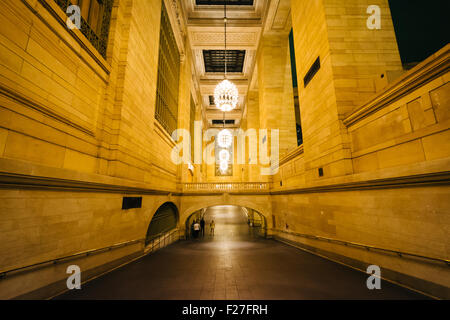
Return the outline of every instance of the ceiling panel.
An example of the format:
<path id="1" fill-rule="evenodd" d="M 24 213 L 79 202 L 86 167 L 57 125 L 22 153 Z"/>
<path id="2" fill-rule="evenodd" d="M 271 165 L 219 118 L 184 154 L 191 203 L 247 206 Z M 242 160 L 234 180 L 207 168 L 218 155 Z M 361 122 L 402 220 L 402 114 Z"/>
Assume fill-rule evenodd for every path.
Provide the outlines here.
<path id="1" fill-rule="evenodd" d="M 225 73 L 225 50 L 203 50 L 203 54 L 205 70 L 206 73 Z M 227 72 L 234 73 L 242 73 L 243 71 L 245 56 L 245 50 L 227 50 L 226 53 L 227 68 Z"/>
<path id="2" fill-rule="evenodd" d="M 220 5 L 222 6 L 226 4 L 229 5 L 248 5 L 252 6 L 253 4 L 253 0 L 207 0 L 194 0 L 196 1 L 196 5 Z"/>

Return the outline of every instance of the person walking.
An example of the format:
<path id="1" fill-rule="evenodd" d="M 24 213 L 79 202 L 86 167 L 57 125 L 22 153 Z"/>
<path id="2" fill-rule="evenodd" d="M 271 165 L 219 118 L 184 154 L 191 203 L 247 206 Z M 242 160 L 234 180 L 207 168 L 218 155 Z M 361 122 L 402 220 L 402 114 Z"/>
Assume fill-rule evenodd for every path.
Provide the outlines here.
<path id="1" fill-rule="evenodd" d="M 210 224 L 210 235 L 214 236 L 215 223 L 213 219 Z"/>
<path id="2" fill-rule="evenodd" d="M 199 223 L 197 220 L 194 225 L 194 237 L 197 238 L 199 237 L 200 229 L 201 228 Z"/>
<path id="3" fill-rule="evenodd" d="M 202 217 L 200 221 L 200 224 L 202 237 L 204 237 L 205 233 L 205 221 L 203 217 Z"/>

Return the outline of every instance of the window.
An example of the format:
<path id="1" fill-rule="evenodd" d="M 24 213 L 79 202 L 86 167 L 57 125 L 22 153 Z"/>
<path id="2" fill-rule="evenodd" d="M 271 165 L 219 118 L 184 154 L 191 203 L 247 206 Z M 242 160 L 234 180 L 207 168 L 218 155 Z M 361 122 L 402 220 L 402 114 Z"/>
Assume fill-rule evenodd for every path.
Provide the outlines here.
<path id="1" fill-rule="evenodd" d="M 195 103 L 191 95 L 190 104 L 190 131 L 191 157 L 191 161 L 195 160 L 194 159 L 194 138 L 195 118 Z"/>
<path id="2" fill-rule="evenodd" d="M 77 5 L 80 7 L 81 15 L 81 31 L 83 34 L 104 58 L 106 58 L 106 50 L 109 31 L 110 22 L 113 0 L 55 0 L 59 7 L 65 12 L 70 5 Z"/>
<path id="3" fill-rule="evenodd" d="M 223 124 L 233 125 L 235 124 L 235 120 L 233 119 L 227 119 L 224 121 L 225 120 L 220 120 L 214 119 L 216 120 L 212 120 L 212 124 L 215 125 L 225 125 Z"/>
<path id="4" fill-rule="evenodd" d="M 204 64 L 206 73 L 225 73 L 225 50 L 203 50 Z M 245 57 L 245 50 L 227 50 L 226 54 L 227 62 L 227 72 L 234 73 L 239 73 L 243 72 L 243 68 Z"/>
<path id="5" fill-rule="evenodd" d="M 296 124 L 297 143 L 299 147 L 303 143 L 303 139 L 301 123 L 300 108 L 299 104 L 298 91 L 298 85 L 296 68 L 295 51 L 293 33 L 292 29 L 289 35 L 290 58 L 291 62 L 292 81 L 294 96 L 294 103 Z"/>
<path id="6" fill-rule="evenodd" d="M 196 5 L 221 5 L 221 6 L 226 4 L 229 5 L 253 5 L 253 0 L 196 0 Z"/>
<path id="7" fill-rule="evenodd" d="M 180 57 L 178 49 L 165 6 L 163 4 L 162 8 L 160 32 L 159 58 L 158 63 L 158 68 L 157 91 L 156 100 L 155 117 L 165 130 L 170 134 L 176 129 L 178 117 L 178 101 L 179 85 L 180 63 Z"/>
<path id="8" fill-rule="evenodd" d="M 304 78 L 304 87 L 306 88 L 307 86 L 312 80 L 315 75 L 319 70 L 321 65 L 320 64 L 320 57 L 318 57 L 313 64 L 307 73 Z"/>

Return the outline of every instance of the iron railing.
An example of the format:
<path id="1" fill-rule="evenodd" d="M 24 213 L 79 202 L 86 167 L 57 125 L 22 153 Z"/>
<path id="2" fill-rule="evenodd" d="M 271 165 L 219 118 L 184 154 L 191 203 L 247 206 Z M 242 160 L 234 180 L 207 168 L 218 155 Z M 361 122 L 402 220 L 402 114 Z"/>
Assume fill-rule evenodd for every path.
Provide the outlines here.
<path id="1" fill-rule="evenodd" d="M 139 243 L 145 243 L 145 238 L 143 239 L 139 239 L 118 243 L 110 246 L 78 252 L 73 254 L 44 261 L 12 269 L 0 271 L 0 280 L 10 275 L 34 270 L 39 268 L 69 261 L 75 259 L 89 256 L 110 251 L 119 248 Z M 157 234 L 144 249 L 144 255 L 154 252 L 156 247 L 159 249 L 164 247 L 180 239 L 178 228 L 173 230 Z M 177 236 L 173 237 L 175 233 Z"/>
<path id="2" fill-rule="evenodd" d="M 354 247 L 363 248 L 369 251 L 372 250 L 386 252 L 395 254 L 400 257 L 409 256 L 419 258 L 436 262 L 439 262 L 447 264 L 447 266 L 450 266 L 450 260 L 446 259 L 431 257 L 426 256 L 418 254 L 392 249 L 388 249 L 375 246 L 342 240 L 324 237 L 307 234 L 305 234 L 294 232 L 290 232 L 283 230 L 278 229 L 274 229 L 274 231 L 287 234 L 305 238 L 339 244 L 341 245 Z"/>
<path id="3" fill-rule="evenodd" d="M 96 32 L 91 28 L 86 20 L 81 16 L 81 27 L 80 32 L 84 35 L 100 54 L 104 58 L 106 58 L 106 53 L 110 24 L 113 0 L 103 0 L 102 3 L 104 7 L 103 14 L 101 22 L 101 29 L 100 34 L 96 34 Z M 66 13 L 67 8 L 72 4 L 70 0 L 54 0 L 57 5 Z"/>

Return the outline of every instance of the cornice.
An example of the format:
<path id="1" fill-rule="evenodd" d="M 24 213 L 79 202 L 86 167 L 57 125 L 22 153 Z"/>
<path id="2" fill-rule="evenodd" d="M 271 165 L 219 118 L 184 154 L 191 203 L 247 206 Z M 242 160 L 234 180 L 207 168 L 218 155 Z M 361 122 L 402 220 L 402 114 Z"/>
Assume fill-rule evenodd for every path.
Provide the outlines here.
<path id="1" fill-rule="evenodd" d="M 343 122 L 347 127 L 356 123 L 397 100 L 405 96 L 414 90 L 448 72 L 450 67 L 450 43 L 442 49 L 409 71 L 398 79 L 379 94 L 374 97 L 368 102 L 345 118 Z"/>
<path id="2" fill-rule="evenodd" d="M 271 195 L 302 194 L 307 193 L 338 192 L 360 190 L 387 189 L 411 187 L 418 187 L 442 185 L 450 185 L 450 171 L 423 174 L 388 178 L 353 182 L 309 187 L 275 191 L 270 192 Z"/>

